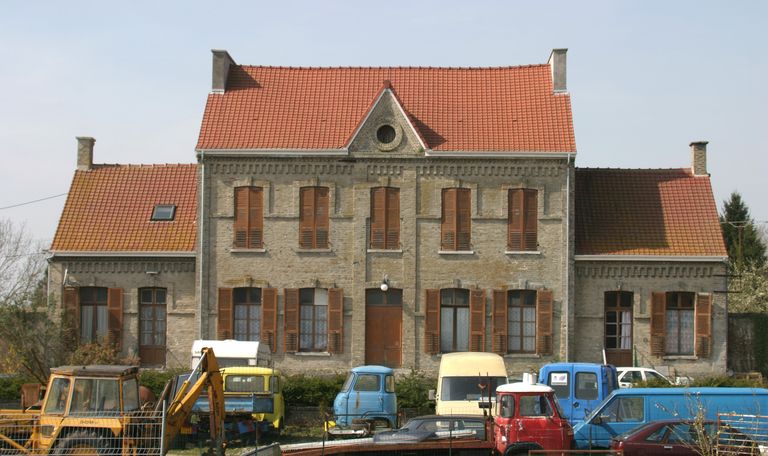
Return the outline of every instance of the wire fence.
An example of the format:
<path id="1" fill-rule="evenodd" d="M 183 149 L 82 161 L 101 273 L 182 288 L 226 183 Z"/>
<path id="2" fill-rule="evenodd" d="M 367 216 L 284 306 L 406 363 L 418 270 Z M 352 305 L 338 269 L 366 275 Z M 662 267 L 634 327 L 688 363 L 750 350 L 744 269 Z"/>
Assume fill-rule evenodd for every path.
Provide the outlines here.
<path id="1" fill-rule="evenodd" d="M 730 413 L 718 415 L 717 442 L 716 454 L 721 455 L 759 455 L 768 453 L 768 416 Z"/>

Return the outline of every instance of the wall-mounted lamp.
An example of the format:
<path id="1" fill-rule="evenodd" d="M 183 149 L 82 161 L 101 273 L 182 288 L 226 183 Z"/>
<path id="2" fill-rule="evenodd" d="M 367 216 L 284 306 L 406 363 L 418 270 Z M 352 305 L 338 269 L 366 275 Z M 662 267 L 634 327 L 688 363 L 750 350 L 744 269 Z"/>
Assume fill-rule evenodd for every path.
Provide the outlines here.
<path id="1" fill-rule="evenodd" d="M 389 283 L 388 276 L 385 274 L 382 280 L 382 282 L 380 286 L 381 291 L 386 292 L 389 288 Z"/>

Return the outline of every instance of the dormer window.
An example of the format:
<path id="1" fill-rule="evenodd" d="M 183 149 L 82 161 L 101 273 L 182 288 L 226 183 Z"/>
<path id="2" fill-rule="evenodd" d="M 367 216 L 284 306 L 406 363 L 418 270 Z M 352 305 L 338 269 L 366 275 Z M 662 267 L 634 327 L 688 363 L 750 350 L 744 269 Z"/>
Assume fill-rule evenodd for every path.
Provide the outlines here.
<path id="1" fill-rule="evenodd" d="M 175 216 L 175 212 L 176 206 L 167 204 L 159 204 L 154 207 L 151 219 L 153 221 L 173 221 Z"/>

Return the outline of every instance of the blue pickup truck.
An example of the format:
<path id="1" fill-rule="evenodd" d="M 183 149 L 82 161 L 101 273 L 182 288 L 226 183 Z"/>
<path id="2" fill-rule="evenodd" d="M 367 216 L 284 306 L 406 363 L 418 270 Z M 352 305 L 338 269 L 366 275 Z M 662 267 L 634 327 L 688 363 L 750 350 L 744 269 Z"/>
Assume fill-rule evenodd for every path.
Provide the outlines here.
<path id="1" fill-rule="evenodd" d="M 613 391 L 619 387 L 616 368 L 611 365 L 588 363 L 576 363 L 564 362 L 546 364 L 539 371 L 538 381 L 553 388 L 566 418 L 574 425 L 585 420 L 586 416 L 598 406 Z"/>

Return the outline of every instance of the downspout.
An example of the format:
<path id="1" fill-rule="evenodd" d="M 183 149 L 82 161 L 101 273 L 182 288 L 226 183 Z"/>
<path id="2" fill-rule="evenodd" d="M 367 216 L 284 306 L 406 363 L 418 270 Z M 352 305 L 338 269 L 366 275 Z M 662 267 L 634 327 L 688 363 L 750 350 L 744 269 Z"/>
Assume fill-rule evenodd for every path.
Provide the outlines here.
<path id="1" fill-rule="evenodd" d="M 204 247 L 204 242 L 205 234 L 204 230 L 205 212 L 204 206 L 205 202 L 204 194 L 205 190 L 205 176 L 204 151 L 201 151 L 199 160 L 201 176 L 200 183 L 200 194 L 199 198 L 200 203 L 199 212 L 199 251 L 198 258 L 199 278 L 198 283 L 199 311 L 199 317 L 196 322 L 196 338 L 202 339 L 206 338 L 202 333 L 202 329 L 203 325 L 202 321 L 204 313 L 203 306 L 203 282 L 204 276 L 203 269 Z"/>
<path id="2" fill-rule="evenodd" d="M 570 333 L 569 329 L 570 311 L 570 294 L 571 290 L 570 283 L 570 268 L 571 264 L 570 235 L 571 234 L 570 227 L 571 211 L 570 207 L 571 187 L 570 188 L 571 162 L 573 157 L 573 153 L 568 153 L 567 159 L 566 176 L 566 215 L 565 219 L 566 227 L 565 258 L 565 292 L 563 302 L 565 321 L 565 362 L 570 361 Z"/>

